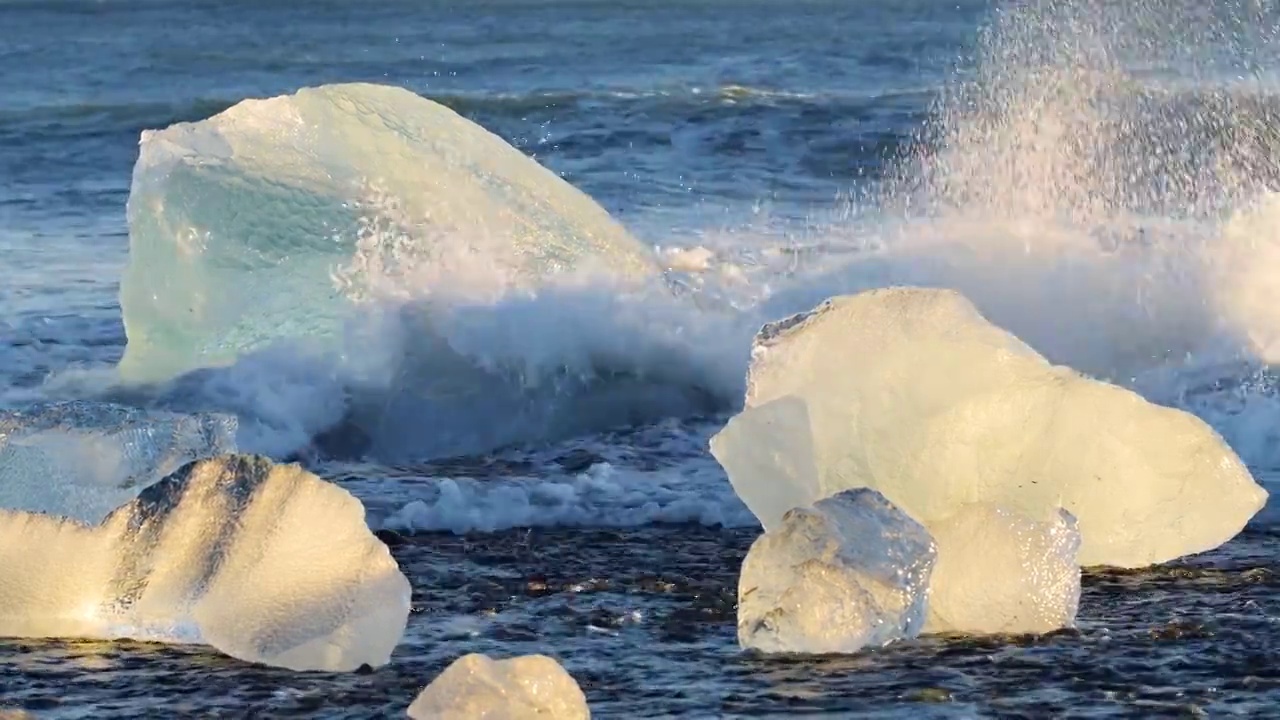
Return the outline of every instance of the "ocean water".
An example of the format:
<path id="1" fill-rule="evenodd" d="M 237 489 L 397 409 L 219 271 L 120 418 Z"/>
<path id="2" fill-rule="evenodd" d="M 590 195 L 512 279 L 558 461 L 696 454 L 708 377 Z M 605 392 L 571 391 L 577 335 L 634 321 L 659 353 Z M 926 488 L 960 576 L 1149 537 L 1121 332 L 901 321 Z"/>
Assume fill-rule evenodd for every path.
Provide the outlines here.
<path id="1" fill-rule="evenodd" d="M 44 398 L 107 398 L 172 409 L 231 410 L 241 417 L 245 448 L 303 459 L 365 501 L 371 524 L 405 533 L 393 551 L 415 588 L 415 612 L 392 664 L 368 675 L 295 674 L 238 663 L 206 649 L 119 643 L 0 641 L 0 703 L 51 717 L 395 717 L 449 660 L 469 652 L 553 654 L 581 682 L 596 717 L 934 717 L 1265 716 L 1279 697 L 1276 527 L 1270 507 L 1235 541 L 1206 556 L 1143 572 L 1088 572 L 1078 629 L 1045 637 L 931 638 L 846 658 L 764 659 L 739 652 L 733 635 L 737 566 L 758 529 L 705 447 L 740 395 L 752 334 L 762 321 L 805 308 L 831 294 L 901 282 L 954 287 L 1047 356 L 1200 415 L 1230 442 L 1267 485 L 1280 469 L 1280 401 L 1272 368 L 1280 353 L 1280 11 L 1276 2 L 829 0 L 670 0 L 661 4 L 570 0 L 231 2 L 0 2 L 0 403 L 17 406 Z M 162 388 L 122 388 L 109 378 L 127 343 L 117 296 L 130 247 L 124 213 L 140 131 L 205 118 L 241 100 L 356 79 L 402 86 L 457 109 L 593 196 L 665 260 L 688 302 L 601 285 L 469 309 L 449 331 L 479 366 L 501 368 L 493 389 L 529 411 L 514 423 L 492 411 L 416 405 L 373 427 L 339 423 L 353 390 L 285 345 Z M 398 286 L 389 333 L 400 338 L 424 288 Z M 419 347 L 399 364 L 425 361 Z"/>

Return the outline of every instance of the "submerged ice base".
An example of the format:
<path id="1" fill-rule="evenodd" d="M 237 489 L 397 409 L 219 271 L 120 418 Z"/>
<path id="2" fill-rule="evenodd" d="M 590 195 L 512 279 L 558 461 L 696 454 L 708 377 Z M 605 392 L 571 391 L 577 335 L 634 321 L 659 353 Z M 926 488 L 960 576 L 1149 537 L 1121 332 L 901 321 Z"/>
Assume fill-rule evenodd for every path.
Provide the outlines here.
<path id="1" fill-rule="evenodd" d="M 530 655 L 501 660 L 494 660 L 482 654 L 471 654 L 457 659 L 419 694 L 408 710 L 407 716 L 415 720 L 589 720 L 590 714 L 584 694 L 572 677 L 552 658 L 542 655 Z"/>
<path id="2" fill-rule="evenodd" d="M 925 624 L 928 580 L 937 554 L 934 542 L 925 529 L 875 491 L 858 488 L 786 512 L 780 524 L 755 540 L 744 560 L 739 580 L 738 637 L 741 647 L 772 653 L 850 653 L 918 635 Z"/>
<path id="3" fill-rule="evenodd" d="M 68 519 L 11 511 L 0 512 L 0 637 L 129 638 L 148 641 L 207 644 L 236 658 L 298 670 L 348 671 L 387 663 L 407 624 L 411 587 L 385 546 L 367 529 L 362 503 L 344 490 L 293 465 L 278 465 L 258 456 L 226 455 L 186 465 L 92 527 Z"/>
<path id="4" fill-rule="evenodd" d="M 236 451 L 237 420 L 233 416 L 201 413 L 189 415 L 140 409 L 100 402 L 72 401 L 39 404 L 21 409 L 0 412 L 0 508 L 62 515 L 93 524 L 146 488 L 191 461 Z"/>
<path id="5" fill-rule="evenodd" d="M 651 251 L 634 239 L 593 200 L 493 134 L 443 106 L 401 88 L 369 84 L 342 84 L 303 89 L 292 95 L 244 101 L 207 120 L 143 133 L 128 203 L 130 253 L 119 296 L 129 343 L 118 370 L 129 380 L 160 381 L 195 368 L 227 364 L 246 351 L 283 337 L 321 341 L 339 335 L 347 300 L 400 273 L 433 266 L 438 283 L 473 270 L 510 285 L 536 285 L 547 276 L 588 266 L 623 278 L 657 274 Z"/>
<path id="6" fill-rule="evenodd" d="M 1079 561 L 1082 565 L 1144 566 L 1215 548 L 1235 536 L 1268 498 L 1238 457 L 1214 430 L 1189 413 L 1149 403 L 1137 394 L 1051 364 L 1011 334 L 991 324 L 961 294 L 948 290 L 892 288 L 830 299 L 811 311 L 763 327 L 754 343 L 744 410 L 712 440 L 711 447 L 739 494 L 767 529 L 777 527 L 784 512 L 849 488 L 872 487 L 929 528 L 969 502 L 993 503 L 1037 517 L 1062 507 L 1077 518 L 1082 539 Z M 769 461 L 783 471 L 753 472 L 746 452 L 782 454 L 783 460 Z M 783 418 L 794 424 L 807 417 L 807 427 L 788 427 L 783 434 L 763 438 L 760 429 Z M 811 443 L 813 462 L 784 457 Z"/>

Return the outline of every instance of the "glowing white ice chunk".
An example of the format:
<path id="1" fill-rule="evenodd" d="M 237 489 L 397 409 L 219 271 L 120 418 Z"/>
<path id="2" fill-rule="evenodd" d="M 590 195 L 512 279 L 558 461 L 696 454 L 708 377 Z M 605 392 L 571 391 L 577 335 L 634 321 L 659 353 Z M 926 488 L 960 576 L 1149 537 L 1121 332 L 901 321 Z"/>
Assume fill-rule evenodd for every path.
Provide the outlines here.
<path id="1" fill-rule="evenodd" d="M 584 694 L 572 677 L 553 659 L 543 655 L 530 655 L 496 661 L 482 654 L 470 654 L 456 660 L 418 695 L 408 710 L 408 716 L 416 720 L 589 720 L 590 714 Z"/>
<path id="2" fill-rule="evenodd" d="M 1155 405 L 1134 393 L 1051 364 L 1012 335 L 986 321 L 962 295 L 948 290 L 892 288 L 830 299 L 812 311 L 765 326 L 754 344 L 743 418 L 730 423 L 711 444 L 735 488 L 767 528 L 777 527 L 783 512 L 849 488 L 873 487 L 928 528 L 970 502 L 992 503 L 1038 517 L 1061 506 L 1077 518 L 1082 539 L 1081 565 L 1143 566 L 1214 548 L 1235 536 L 1268 498 L 1238 457 L 1208 425 L 1186 412 Z M 760 436 L 755 414 L 785 399 L 789 417 L 801 415 L 795 404 L 804 404 L 818 487 L 803 475 L 742 472 L 741 449 L 784 442 Z M 787 429 L 785 438 L 806 437 L 805 429 Z M 809 467 L 803 460 L 787 460 L 793 467 Z"/>
<path id="3" fill-rule="evenodd" d="M 1081 541 L 1074 517 L 1065 511 L 1050 512 L 1042 521 L 1014 511 L 985 504 L 964 505 L 956 514 L 930 527 L 939 554 L 930 580 L 929 614 L 925 632 L 951 632 L 967 634 L 1042 633 L 1073 626 L 1081 593 L 1081 576 L 1077 556 Z"/>
<path id="4" fill-rule="evenodd" d="M 0 514 L 0 637 L 132 638 L 149 641 L 208 644 L 238 659 L 300 670 L 344 671 L 387 663 L 406 626 L 411 588 L 386 548 L 366 527 L 363 505 L 346 491 L 293 465 L 276 465 L 258 456 L 227 455 L 190 464 L 146 490 L 94 527 L 49 515 L 7 511 Z"/>
<path id="5" fill-rule="evenodd" d="M 925 623 L 927 583 L 936 555 L 935 545 L 926 530 L 874 490 L 860 489 L 847 491 L 786 513 L 780 524 L 755 540 L 743 563 L 739 580 L 738 637 L 741 646 L 772 653 L 847 653 L 918 635 Z"/>

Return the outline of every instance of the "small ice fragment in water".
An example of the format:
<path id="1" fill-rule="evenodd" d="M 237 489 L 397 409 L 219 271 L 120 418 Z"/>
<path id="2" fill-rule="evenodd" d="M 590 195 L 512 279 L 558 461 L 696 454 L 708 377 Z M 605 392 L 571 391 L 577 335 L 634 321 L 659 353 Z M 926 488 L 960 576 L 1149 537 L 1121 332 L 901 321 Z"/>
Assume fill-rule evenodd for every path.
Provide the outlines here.
<path id="1" fill-rule="evenodd" d="M 453 662 L 420 693 L 408 709 L 408 716 L 415 720 L 589 720 L 590 715 L 585 696 L 573 678 L 552 658 L 542 655 L 530 655 L 501 660 L 494 660 L 482 654 L 469 654 Z"/>
<path id="2" fill-rule="evenodd" d="M 1079 564 L 1140 567 L 1215 548 L 1235 536 L 1268 498 L 1235 453 L 1211 427 L 1189 413 L 1152 404 L 1133 392 L 1054 366 L 1014 336 L 987 321 L 965 297 L 949 289 L 891 288 L 832 298 L 811 311 L 764 326 L 754 343 L 744 410 L 713 439 L 712 451 L 728 472 L 736 491 L 769 530 L 786 511 L 853 487 L 872 487 L 929 528 L 967 503 L 986 502 L 1039 517 L 1062 506 L 1077 518 L 1082 539 Z M 812 441 L 816 491 L 804 457 L 768 461 L 785 471 L 746 471 L 742 453 L 799 452 L 804 437 Z M 807 428 L 789 428 L 776 437 L 766 437 L 756 414 L 783 402 L 789 417 L 807 418 Z"/>
<path id="3" fill-rule="evenodd" d="M 930 583 L 929 613 L 925 631 L 973 634 L 1042 633 L 1073 626 L 1081 594 L 1081 576 L 1077 556 L 1081 541 L 1075 520 L 1065 509 L 1052 512 L 1042 521 L 1011 510 L 985 504 L 972 504 L 961 507 L 954 515 L 930 527 L 938 552 Z"/>
<path id="4" fill-rule="evenodd" d="M 918 635 L 925 625 L 926 590 L 936 555 L 934 543 L 926 530 L 873 489 L 849 490 L 784 514 L 781 524 L 755 540 L 744 561 L 739 580 L 738 637 L 741 647 L 772 653 L 850 653 Z"/>
<path id="5" fill-rule="evenodd" d="M 0 510 L 0 637 L 132 638 L 146 641 L 207 644 L 238 659 L 299 670 L 349 671 L 387 663 L 405 628 L 410 607 L 410 586 L 387 549 L 367 528 L 363 505 L 345 490 L 294 465 L 277 465 L 259 456 L 227 455 L 186 465 L 92 527 L 67 518 Z"/>
<path id="6" fill-rule="evenodd" d="M 39 404 L 20 409 L 0 412 L 0 508 L 55 514 L 95 523 L 151 485 L 191 461 L 235 451 L 237 421 L 234 416 L 202 413 L 190 415 L 134 408 L 102 402 L 72 401 Z"/>

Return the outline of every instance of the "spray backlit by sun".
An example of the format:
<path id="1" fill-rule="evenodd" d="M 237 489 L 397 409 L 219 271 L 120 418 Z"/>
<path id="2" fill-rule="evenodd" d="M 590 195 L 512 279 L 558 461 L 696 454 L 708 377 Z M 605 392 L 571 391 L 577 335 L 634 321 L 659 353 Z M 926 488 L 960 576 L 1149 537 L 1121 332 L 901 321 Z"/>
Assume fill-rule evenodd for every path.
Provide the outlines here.
<path id="1" fill-rule="evenodd" d="M 880 281 L 951 286 L 972 297 L 989 317 L 1025 338 L 1052 359 L 1122 382 L 1170 362 L 1247 355 L 1267 362 L 1280 357 L 1280 301 L 1280 244 L 1280 210 L 1270 194 L 1280 186 L 1280 111 L 1257 68 L 1266 54 L 1276 54 L 1277 10 L 1254 3 L 1210 9 L 1198 3 L 1164 0 L 1137 3 L 1028 1 L 999 8 L 978 41 L 973 59 L 941 97 L 919 143 L 886 185 L 880 205 L 884 214 L 897 218 L 876 271 Z"/>

